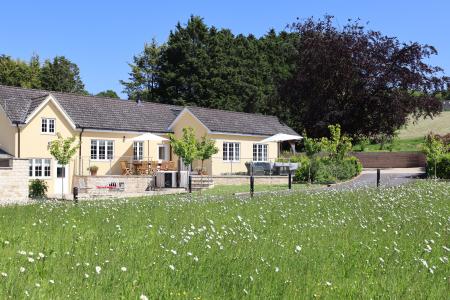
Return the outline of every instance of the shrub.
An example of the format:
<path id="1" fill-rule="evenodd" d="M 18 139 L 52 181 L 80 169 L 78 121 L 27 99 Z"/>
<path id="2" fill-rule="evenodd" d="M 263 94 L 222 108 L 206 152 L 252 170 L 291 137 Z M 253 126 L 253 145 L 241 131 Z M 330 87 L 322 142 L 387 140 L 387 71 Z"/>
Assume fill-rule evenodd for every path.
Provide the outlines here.
<path id="1" fill-rule="evenodd" d="M 436 166 L 436 173 L 434 167 L 434 162 L 429 160 L 427 162 L 427 174 L 436 174 L 436 177 L 442 179 L 450 179 L 450 154 L 446 154 L 441 156 L 437 159 Z"/>
<path id="2" fill-rule="evenodd" d="M 362 165 L 356 157 L 347 157 L 342 160 L 335 160 L 328 157 L 317 157 L 311 160 L 305 156 L 301 156 L 301 166 L 297 170 L 294 179 L 295 181 L 304 182 L 308 182 L 308 177 L 309 167 L 311 167 L 311 181 L 315 183 L 327 184 L 328 183 L 334 183 L 338 181 L 347 180 L 356 176 L 362 171 Z"/>
<path id="3" fill-rule="evenodd" d="M 35 199 L 41 199 L 46 197 L 46 192 L 47 194 L 48 187 L 47 183 L 43 180 L 37 179 L 35 179 L 31 181 L 29 185 L 29 197 Z"/>

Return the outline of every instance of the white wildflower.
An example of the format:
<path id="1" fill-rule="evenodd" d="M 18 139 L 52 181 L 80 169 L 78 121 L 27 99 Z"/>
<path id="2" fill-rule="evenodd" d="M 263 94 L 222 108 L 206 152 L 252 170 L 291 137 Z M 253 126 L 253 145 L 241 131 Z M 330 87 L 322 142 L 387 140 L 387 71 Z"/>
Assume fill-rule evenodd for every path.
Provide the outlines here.
<path id="1" fill-rule="evenodd" d="M 275 272 L 279 272 L 280 271 L 279 267 L 275 267 Z"/>
<path id="2" fill-rule="evenodd" d="M 27 270 L 23 267 L 20 267 L 19 271 L 22 273 L 23 273 Z"/>
<path id="3" fill-rule="evenodd" d="M 295 248 L 295 253 L 299 253 L 301 250 L 303 248 L 299 245 L 298 244 Z"/>
<path id="4" fill-rule="evenodd" d="M 139 299 L 142 300 L 149 300 L 149 299 L 146 295 L 142 294 Z"/>
<path id="5" fill-rule="evenodd" d="M 121 267 L 121 271 L 123 272 L 126 272 L 127 270 L 127 268 L 125 267 Z"/>
<path id="6" fill-rule="evenodd" d="M 1 274 L 2 277 L 6 277 L 9 275 L 7 273 L 3 272 Z"/>
<path id="7" fill-rule="evenodd" d="M 56 282 L 54 280 L 50 279 L 49 282 L 50 284 L 54 284 Z"/>
<path id="8" fill-rule="evenodd" d="M 33 263 L 35 261 L 34 258 L 30 257 L 28 257 L 28 261 L 31 263 Z"/>
<path id="9" fill-rule="evenodd" d="M 331 282 L 327 281 L 326 280 L 326 285 L 329 286 L 333 285 L 332 284 Z"/>
<path id="10" fill-rule="evenodd" d="M 175 267 L 173 265 L 169 265 L 169 267 L 171 270 L 175 270 Z"/>
<path id="11" fill-rule="evenodd" d="M 96 266 L 95 269 L 96 273 L 99 274 L 100 274 L 101 270 L 101 267 L 100 266 Z"/>

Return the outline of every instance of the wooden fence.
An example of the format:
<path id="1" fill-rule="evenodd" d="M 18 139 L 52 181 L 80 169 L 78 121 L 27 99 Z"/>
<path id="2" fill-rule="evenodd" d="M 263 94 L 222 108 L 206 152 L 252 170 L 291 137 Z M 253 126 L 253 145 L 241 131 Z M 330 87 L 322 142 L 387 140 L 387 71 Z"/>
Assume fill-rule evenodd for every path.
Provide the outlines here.
<path id="1" fill-rule="evenodd" d="M 426 157 L 423 153 L 419 152 L 355 152 L 351 154 L 358 158 L 361 162 L 364 168 L 407 168 L 422 167 L 426 167 Z"/>

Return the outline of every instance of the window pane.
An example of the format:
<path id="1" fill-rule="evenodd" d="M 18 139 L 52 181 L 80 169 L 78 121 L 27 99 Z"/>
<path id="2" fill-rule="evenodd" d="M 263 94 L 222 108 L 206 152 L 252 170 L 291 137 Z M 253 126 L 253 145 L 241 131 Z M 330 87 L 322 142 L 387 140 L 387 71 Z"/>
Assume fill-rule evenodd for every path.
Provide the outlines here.
<path id="1" fill-rule="evenodd" d="M 114 147 L 113 149 L 113 141 L 108 141 L 106 142 L 107 144 L 107 159 L 113 159 L 114 154 L 113 151 Z"/>
<path id="2" fill-rule="evenodd" d="M 229 143 L 228 148 L 229 146 L 229 160 L 231 161 L 235 160 L 234 153 L 234 143 Z"/>
<path id="3" fill-rule="evenodd" d="M 98 159 L 97 150 L 97 141 L 95 140 L 91 140 L 91 159 Z"/>
<path id="4" fill-rule="evenodd" d="M 240 160 L 240 145 L 241 144 L 237 143 L 235 145 L 235 160 L 238 161 Z"/>
<path id="5" fill-rule="evenodd" d="M 57 178 L 65 178 L 65 168 L 61 166 L 58 166 L 57 169 Z"/>
<path id="6" fill-rule="evenodd" d="M 31 158 L 29 161 L 29 176 L 32 177 L 33 177 L 33 161 Z"/>
<path id="7" fill-rule="evenodd" d="M 34 173 L 35 177 L 42 177 L 42 160 L 40 159 L 35 159 L 34 162 Z"/>
<path id="8" fill-rule="evenodd" d="M 52 119 L 47 120 L 49 121 L 48 128 L 48 132 L 53 133 L 55 132 L 55 121 L 56 120 Z"/>
<path id="9" fill-rule="evenodd" d="M 227 147 L 228 146 L 226 142 L 224 142 L 223 145 L 223 160 L 226 161 L 228 160 L 228 156 Z"/>
<path id="10" fill-rule="evenodd" d="M 42 123 L 41 132 L 46 133 L 47 131 L 47 119 L 42 119 Z"/>
<path id="11" fill-rule="evenodd" d="M 51 175 L 51 160 L 49 159 L 45 159 L 44 162 L 44 176 L 46 177 L 50 177 Z"/>
<path id="12" fill-rule="evenodd" d="M 257 161 L 257 144 L 253 144 L 253 161 Z"/>
<path id="13" fill-rule="evenodd" d="M 106 156 L 106 142 L 103 140 L 99 140 L 98 143 L 98 159 L 103 160 L 105 160 Z"/>

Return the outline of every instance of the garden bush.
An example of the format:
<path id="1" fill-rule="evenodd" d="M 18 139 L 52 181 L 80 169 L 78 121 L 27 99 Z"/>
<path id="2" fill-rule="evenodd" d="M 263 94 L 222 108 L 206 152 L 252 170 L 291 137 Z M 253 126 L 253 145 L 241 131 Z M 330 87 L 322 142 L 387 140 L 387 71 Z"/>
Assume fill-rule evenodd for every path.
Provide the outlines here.
<path id="1" fill-rule="evenodd" d="M 41 199 L 46 197 L 46 192 L 47 194 L 48 187 L 47 183 L 43 180 L 37 179 L 35 179 L 31 181 L 29 185 L 29 197 L 35 199 Z"/>
<path id="2" fill-rule="evenodd" d="M 450 154 L 445 154 L 438 158 L 436 166 L 436 174 L 437 178 L 444 179 L 450 179 Z M 427 163 L 427 174 L 433 175 L 434 177 L 435 172 L 434 167 L 434 163 L 428 160 Z"/>
<path id="3" fill-rule="evenodd" d="M 311 171 L 311 181 L 315 183 L 327 184 L 328 183 L 334 183 L 338 181 L 347 180 L 356 176 L 362 171 L 362 165 L 356 157 L 346 157 L 341 160 L 336 160 L 325 156 L 323 157 L 316 157 L 311 160 L 304 155 L 296 155 L 295 162 L 301 163 L 295 174 L 294 180 L 298 182 L 307 182 L 309 177 L 309 167 L 311 166 L 310 173 Z M 291 157 L 291 162 L 295 161 Z"/>

